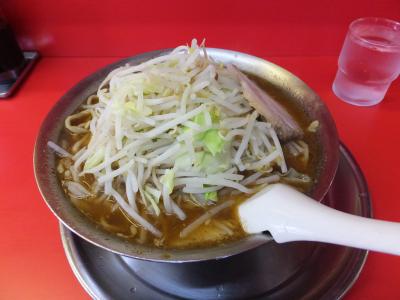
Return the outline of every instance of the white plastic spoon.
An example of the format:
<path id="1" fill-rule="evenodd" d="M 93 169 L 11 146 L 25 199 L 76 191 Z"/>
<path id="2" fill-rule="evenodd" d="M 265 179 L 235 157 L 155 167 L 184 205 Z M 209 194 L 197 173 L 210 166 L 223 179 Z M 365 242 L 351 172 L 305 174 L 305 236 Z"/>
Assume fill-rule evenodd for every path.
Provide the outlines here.
<path id="1" fill-rule="evenodd" d="M 325 206 L 292 188 L 283 184 L 273 184 L 242 203 L 238 208 L 238 213 L 243 229 L 248 233 L 259 233 L 265 231 L 269 231 L 276 242 L 281 243 L 293 241 L 315 241 L 335 244 L 400 255 L 400 223 L 377 220 L 351 215 Z"/>

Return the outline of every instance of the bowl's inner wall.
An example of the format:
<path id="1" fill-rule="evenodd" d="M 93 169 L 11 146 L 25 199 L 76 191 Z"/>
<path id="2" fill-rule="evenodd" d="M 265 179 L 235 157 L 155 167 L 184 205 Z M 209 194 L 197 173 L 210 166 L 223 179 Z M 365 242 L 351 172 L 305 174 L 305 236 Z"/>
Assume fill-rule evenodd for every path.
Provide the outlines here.
<path id="1" fill-rule="evenodd" d="M 250 236 L 238 241 L 201 251 L 191 250 L 164 250 L 131 243 L 100 229 L 75 208 L 64 193 L 56 175 L 55 160 L 55 154 L 47 146 L 48 141 L 57 142 L 62 130 L 65 118 L 76 110 L 85 99 L 97 91 L 98 86 L 110 71 L 127 63 L 134 65 L 160 55 L 171 50 L 161 50 L 147 53 L 128 58 L 107 66 L 84 79 L 67 92 L 56 104 L 44 120 L 35 145 L 34 164 L 36 180 L 42 195 L 49 207 L 62 223 L 83 238 L 96 245 L 120 254 L 148 260 L 165 261 L 195 261 L 227 257 L 255 247 L 271 239 L 262 234 Z M 208 49 L 209 55 L 218 62 L 233 63 L 242 70 L 267 82 L 282 91 L 282 95 L 287 95 L 287 99 L 304 112 L 310 120 L 319 120 L 320 124 L 318 135 L 321 147 L 319 161 L 319 176 L 318 181 L 312 191 L 312 195 L 316 200 L 321 200 L 327 191 L 334 177 L 338 163 L 339 145 L 335 124 L 328 110 L 318 96 L 307 85 L 292 74 L 276 65 L 252 56 L 236 52 L 220 49 Z"/>

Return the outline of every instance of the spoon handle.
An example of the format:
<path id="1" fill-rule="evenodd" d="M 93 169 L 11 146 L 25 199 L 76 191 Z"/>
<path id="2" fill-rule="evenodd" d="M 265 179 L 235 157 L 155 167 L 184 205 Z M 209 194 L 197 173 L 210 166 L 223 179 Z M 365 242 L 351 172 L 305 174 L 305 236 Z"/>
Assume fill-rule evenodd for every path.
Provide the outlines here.
<path id="1" fill-rule="evenodd" d="M 293 241 L 316 241 L 342 245 L 400 255 L 400 223 L 390 222 L 366 218 L 344 213 L 328 207 L 285 185 L 277 184 L 272 186 L 264 192 L 255 196 L 242 204 L 239 208 L 239 216 L 246 232 L 253 233 L 268 230 L 277 243 L 281 243 Z"/>

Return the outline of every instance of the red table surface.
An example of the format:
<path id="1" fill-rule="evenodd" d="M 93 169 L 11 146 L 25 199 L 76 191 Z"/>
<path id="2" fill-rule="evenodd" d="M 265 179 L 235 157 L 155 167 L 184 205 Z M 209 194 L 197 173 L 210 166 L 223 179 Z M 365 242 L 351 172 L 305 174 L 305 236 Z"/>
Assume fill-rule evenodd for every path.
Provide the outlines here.
<path id="1" fill-rule="evenodd" d="M 60 96 L 80 79 L 101 67 L 116 60 L 115 58 L 45 58 L 40 61 L 15 97 L 11 99 L 0 102 L 0 229 L 0 299 L 85 299 L 89 298 L 74 276 L 68 264 L 61 244 L 58 223 L 41 198 L 35 183 L 32 165 L 32 154 L 35 140 L 41 121 Z M 341 139 L 349 148 L 355 156 L 367 179 L 372 197 L 375 217 L 400 222 L 400 202 L 397 193 L 400 157 L 398 153 L 400 128 L 398 124 L 400 116 L 400 88 L 398 79 L 391 87 L 384 101 L 380 105 L 368 108 L 354 107 L 339 101 L 331 91 L 331 85 L 336 69 L 336 57 L 265 57 L 297 75 L 312 87 L 324 100 L 335 118 Z M 399 299 L 400 257 L 376 253 L 370 253 L 364 269 L 359 278 L 345 299 Z"/>
<path id="2" fill-rule="evenodd" d="M 192 37 L 207 38 L 208 46 L 244 51 L 270 60 L 286 68 L 304 80 L 324 99 L 335 118 L 341 139 L 352 151 L 366 176 L 372 196 L 375 217 L 400 222 L 400 202 L 397 196 L 400 136 L 400 92 L 399 79 L 394 83 L 382 104 L 368 108 L 353 107 L 338 100 L 330 90 L 336 69 L 337 56 L 349 22 L 361 16 L 381 16 L 400 20 L 400 0 L 305 0 L 255 1 L 216 0 L 190 1 L 185 0 L 149 1 L 116 0 L 112 1 L 78 0 L 6 0 L 0 4 L 24 48 L 39 50 L 44 57 L 38 64 L 15 97 L 0 103 L 0 299 L 89 299 L 70 269 L 62 248 L 57 221 L 46 206 L 37 189 L 33 175 L 32 156 L 35 139 L 42 120 L 60 96 L 82 78 L 119 57 L 156 49 L 171 47 L 189 41 Z M 400 257 L 371 253 L 360 277 L 345 299 L 400 299 Z"/>

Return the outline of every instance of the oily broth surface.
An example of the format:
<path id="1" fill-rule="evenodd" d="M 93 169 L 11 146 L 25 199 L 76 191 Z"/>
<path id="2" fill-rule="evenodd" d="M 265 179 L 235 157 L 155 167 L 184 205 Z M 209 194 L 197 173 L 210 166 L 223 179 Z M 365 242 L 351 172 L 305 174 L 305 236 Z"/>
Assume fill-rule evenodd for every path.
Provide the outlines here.
<path id="1" fill-rule="evenodd" d="M 86 216 L 97 224 L 99 228 L 115 234 L 121 237 L 137 243 L 152 245 L 163 248 L 204 248 L 242 238 L 246 235 L 242 228 L 236 215 L 236 206 L 247 198 L 245 195 L 225 196 L 219 197 L 218 203 L 222 203 L 231 199 L 235 199 L 235 205 L 226 208 L 186 237 L 182 239 L 179 235 L 182 230 L 207 211 L 209 207 L 204 208 L 181 202 L 181 208 L 186 212 L 186 218 L 183 222 L 174 215 L 169 215 L 161 214 L 157 217 L 147 213 L 143 204 L 137 202 L 138 208 L 142 215 L 162 232 L 163 236 L 161 239 L 155 238 L 147 231 L 143 230 L 122 211 L 119 207 L 115 208 L 115 202 L 110 199 L 102 200 L 100 194 L 94 197 L 83 199 L 77 199 L 69 197 L 74 205 Z M 225 230 L 221 229 L 221 225 L 229 228 L 232 234 L 227 234 Z M 87 187 L 86 181 L 81 179 L 80 183 Z M 61 182 L 64 180 L 63 176 L 59 175 Z"/>
<path id="2" fill-rule="evenodd" d="M 314 184 L 319 176 L 319 161 L 321 156 L 321 146 L 318 141 L 317 134 L 306 130 L 312 121 L 300 107 L 294 105 L 287 99 L 287 95 L 280 89 L 272 84 L 258 77 L 252 75 L 246 74 L 249 78 L 266 91 L 267 91 L 269 95 L 283 106 L 297 122 L 302 129 L 304 134 L 302 140 L 308 144 L 309 148 L 309 160 L 307 164 L 305 164 L 299 159 L 291 155 L 286 147 L 283 146 L 284 155 L 288 166 L 292 167 L 298 171 L 311 177 Z M 310 192 L 313 187 L 313 183 L 308 186 L 296 186 L 306 193 Z"/>
<path id="3" fill-rule="evenodd" d="M 139 212 L 162 232 L 162 239 L 154 238 L 148 231 L 143 230 L 120 209 L 112 198 L 105 199 L 100 190 L 97 195 L 84 199 L 76 199 L 69 197 L 75 206 L 86 216 L 98 225 L 98 227 L 135 243 L 141 243 L 163 248 L 203 248 L 213 246 L 242 238 L 246 235 L 240 225 L 236 211 L 237 206 L 249 196 L 244 194 L 219 196 L 218 204 L 233 199 L 235 204 L 225 209 L 213 217 L 186 237 L 182 239 L 179 235 L 184 228 L 205 213 L 212 205 L 205 208 L 199 207 L 181 199 L 174 199 L 186 213 L 187 218 L 183 221 L 179 220 L 175 215 L 166 215 L 162 213 L 157 217 L 147 213 L 144 205 L 137 201 Z M 255 77 L 250 78 L 255 81 L 284 106 L 300 125 L 304 133 L 302 140 L 308 144 L 310 154 L 308 164 L 304 164 L 300 159 L 290 155 L 285 146 L 283 149 L 288 167 L 293 167 L 298 171 L 309 176 L 313 179 L 309 184 L 296 185 L 302 192 L 308 192 L 312 189 L 315 178 L 318 178 L 318 172 L 317 163 L 320 151 L 317 141 L 316 134 L 308 132 L 307 128 L 312 121 L 298 108 L 291 105 L 280 90 Z M 67 151 L 73 152 L 72 146 L 82 135 L 73 134 L 64 128 L 59 143 Z M 89 188 L 94 179 L 91 175 L 86 175 L 79 179 L 82 185 Z M 64 174 L 57 173 L 61 183 L 66 180 Z M 124 186 L 116 186 L 123 194 Z M 87 134 L 86 145 L 90 139 L 90 134 Z M 61 162 L 62 158 L 57 158 L 57 165 Z M 159 208 L 163 211 L 162 204 Z"/>

